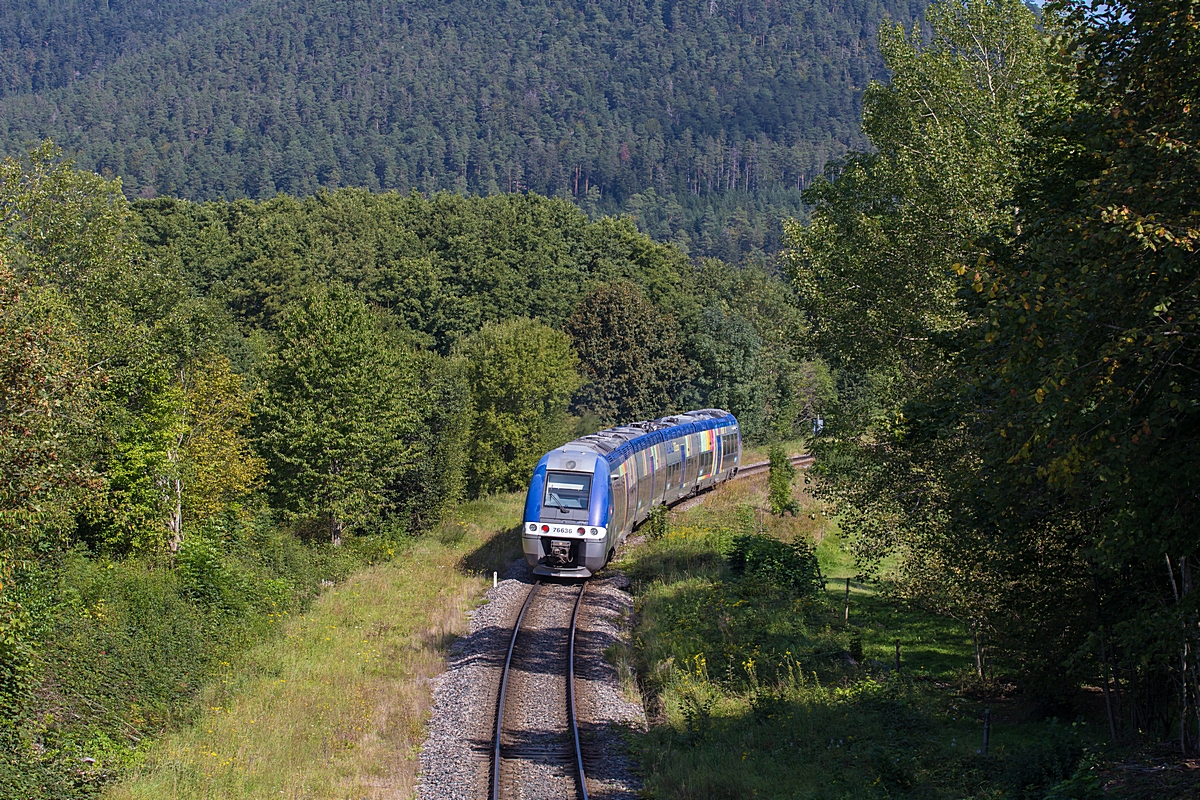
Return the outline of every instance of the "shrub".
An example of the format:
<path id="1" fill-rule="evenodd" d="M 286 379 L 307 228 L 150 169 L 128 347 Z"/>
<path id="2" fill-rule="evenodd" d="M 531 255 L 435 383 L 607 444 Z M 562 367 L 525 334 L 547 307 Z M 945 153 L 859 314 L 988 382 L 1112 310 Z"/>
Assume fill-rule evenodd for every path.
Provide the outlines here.
<path id="1" fill-rule="evenodd" d="M 197 537 L 190 537 L 182 543 L 177 556 L 177 570 L 180 583 L 181 592 L 200 604 L 211 606 L 220 605 L 222 598 L 222 590 L 225 576 L 219 551 L 213 544 Z"/>
<path id="2" fill-rule="evenodd" d="M 792 496 L 792 483 L 796 474 L 796 468 L 792 463 L 784 447 L 780 444 L 774 444 L 769 451 L 769 458 L 768 497 L 772 513 L 776 515 L 781 515 L 788 513 L 795 515 L 799 513 L 799 505 Z"/>
<path id="3" fill-rule="evenodd" d="M 1047 797 L 1057 800 L 1100 796 L 1097 776 L 1091 768 L 1093 764 L 1084 760 L 1085 742 L 1078 725 L 1067 726 L 1054 724 L 1040 741 L 1017 750 L 1005 759 L 999 771 L 999 781 L 1007 786 L 1012 797 L 1024 800 L 1040 800 Z"/>
<path id="4" fill-rule="evenodd" d="M 670 530 L 669 517 L 670 511 L 663 505 L 653 507 L 648 518 L 646 527 L 648 538 L 655 540 L 663 539 Z"/>
<path id="5" fill-rule="evenodd" d="M 760 534 L 743 534 L 734 537 L 726 558 L 731 570 L 736 574 L 746 577 L 753 577 L 776 586 L 806 595 L 815 595 L 820 585 L 818 578 L 818 567 L 814 547 L 806 541 L 786 543 L 769 536 Z"/>

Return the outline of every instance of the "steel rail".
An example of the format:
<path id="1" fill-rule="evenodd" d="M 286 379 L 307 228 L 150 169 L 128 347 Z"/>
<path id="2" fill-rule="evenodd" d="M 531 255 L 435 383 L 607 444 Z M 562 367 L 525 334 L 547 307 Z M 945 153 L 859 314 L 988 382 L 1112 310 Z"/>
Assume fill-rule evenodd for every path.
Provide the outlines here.
<path id="1" fill-rule="evenodd" d="M 586 581 L 580 585 L 580 590 L 576 600 L 571 620 L 568 671 L 568 706 L 569 722 L 573 735 L 576 761 L 581 800 L 588 800 L 585 771 L 581 750 L 580 737 L 576 714 L 574 685 L 575 681 L 575 637 L 578 614 L 582 599 L 586 589 Z"/>
<path id="2" fill-rule="evenodd" d="M 734 478 L 735 479 L 752 475 L 769 470 L 770 464 L 769 460 L 746 465 L 740 468 Z M 803 467 L 807 467 L 811 465 L 815 459 L 810 455 L 790 456 L 790 461 L 794 466 Z"/>
<path id="3" fill-rule="evenodd" d="M 515 624 L 508 648 L 501 678 L 497 707 L 492 758 L 491 791 L 491 800 L 500 800 L 500 789 L 501 743 L 503 728 L 503 718 L 508 679 L 516 641 L 525 615 L 542 582 L 535 582 L 528 593 Z M 577 778 L 581 800 L 588 800 L 588 795 L 576 711 L 574 683 L 575 679 L 575 638 L 579 611 L 586 586 L 585 581 L 581 586 L 573 607 L 569 634 L 567 692 L 567 708 L 568 724 L 572 731 Z"/>
<path id="4" fill-rule="evenodd" d="M 500 780 L 501 746 L 504 704 L 510 668 L 515 645 L 522 621 L 530 604 L 541 582 L 535 582 L 530 590 L 518 616 L 509 644 L 501 678 L 497 707 L 494 739 L 490 797 L 494 800 L 500 800 Z"/>
<path id="5" fill-rule="evenodd" d="M 669 508 L 680 511 L 685 511 L 700 505 L 708 493 L 714 490 L 722 484 L 716 484 L 708 488 L 670 504 Z M 760 474 L 769 470 L 770 461 L 762 461 L 740 467 L 738 472 L 722 483 L 738 480 Z M 790 456 L 791 464 L 801 468 L 808 468 L 816 460 L 810 455 Z"/>

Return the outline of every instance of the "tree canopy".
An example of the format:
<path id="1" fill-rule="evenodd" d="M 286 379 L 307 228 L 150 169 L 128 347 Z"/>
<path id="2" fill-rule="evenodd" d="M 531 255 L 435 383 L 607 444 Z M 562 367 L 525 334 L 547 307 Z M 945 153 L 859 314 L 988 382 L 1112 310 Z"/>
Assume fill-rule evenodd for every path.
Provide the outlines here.
<path id="1" fill-rule="evenodd" d="M 12 155 L 51 136 L 87 169 L 122 178 L 130 197 L 176 196 L 197 200 L 273 197 L 277 191 L 300 197 L 339 187 L 493 194 L 526 191 L 574 200 L 592 214 L 626 212 L 660 241 L 675 241 L 693 253 L 737 261 L 751 252 L 776 252 L 781 240 L 779 217 L 800 211 L 800 192 L 828 160 L 863 142 L 857 127 L 860 89 L 881 72 L 873 33 L 885 16 L 908 24 L 926 5 L 919 1 L 693 3 L 603 0 L 592 4 L 373 0 L 346 4 L 274 0 L 71 2 L 50 4 L 21 0 L 0 10 L 0 152 Z"/>
<path id="2" fill-rule="evenodd" d="M 225 661 L 330 581 L 357 566 L 404 552 L 401 541 L 429 530 L 464 496 L 522 490 L 537 459 L 596 421 L 586 398 L 612 398 L 613 423 L 711 402 L 736 404 L 749 439 L 791 435 L 822 398 L 820 366 L 803 343 L 804 323 L 780 277 L 763 268 L 691 261 L 678 247 L 652 241 L 627 219 L 591 219 L 572 202 L 523 193 L 483 198 L 341 189 L 306 198 L 196 202 L 165 197 L 129 202 L 120 181 L 82 171 L 47 141 L 26 155 L 0 162 L 0 437 L 4 470 L 0 506 L 0 791 L 17 796 L 75 797 L 81 790 L 79 748 L 124 758 L 136 744 L 123 738 L 132 714 L 161 730 Z M 653 339 L 647 374 L 637 359 L 602 362 L 606 349 L 639 348 Z M 110 774 L 107 764 L 81 768 L 97 784 Z M 590 389 L 581 368 L 603 362 Z"/>
<path id="3" fill-rule="evenodd" d="M 687 382 L 688 366 L 682 355 L 678 322 L 670 313 L 648 301 L 637 286 L 629 283 L 604 284 L 582 297 L 564 328 L 581 360 L 587 382 L 577 398 L 577 406 L 596 415 L 602 423 L 609 425 L 654 418 L 675 410 L 681 387 Z"/>
<path id="4" fill-rule="evenodd" d="M 473 423 L 467 449 L 467 484 L 470 491 L 480 494 L 496 491 L 515 491 L 526 487 L 538 457 L 571 438 L 567 414 L 570 398 L 585 383 L 578 371 L 579 360 L 566 334 L 530 319 L 515 318 L 502 322 L 485 324 L 476 334 L 464 341 L 456 353 L 466 361 L 466 378 L 471 394 Z"/>
<path id="5" fill-rule="evenodd" d="M 792 270 L 823 354 L 837 369 L 839 387 L 828 435 L 817 441 L 823 492 L 838 504 L 864 569 L 894 556 L 901 595 L 969 623 L 976 635 L 978 673 L 984 677 L 990 646 L 1017 660 L 1024 681 L 1048 708 L 1061 708 L 1070 687 L 1088 682 L 1102 686 L 1113 739 L 1148 730 L 1177 737 L 1185 754 L 1199 747 L 1194 628 L 1197 384 L 1195 367 L 1197 163 L 1196 80 L 1200 63 L 1195 2 L 1133 2 L 1101 7 L 1071 1 L 1047 8 L 1039 32 L 1031 14 L 1012 3 L 965 4 L 948 0 L 931 8 L 929 44 L 883 32 L 893 82 L 868 91 L 863 121 L 878 152 L 854 156 L 809 194 L 816 205 L 810 226 L 793 225 Z"/>

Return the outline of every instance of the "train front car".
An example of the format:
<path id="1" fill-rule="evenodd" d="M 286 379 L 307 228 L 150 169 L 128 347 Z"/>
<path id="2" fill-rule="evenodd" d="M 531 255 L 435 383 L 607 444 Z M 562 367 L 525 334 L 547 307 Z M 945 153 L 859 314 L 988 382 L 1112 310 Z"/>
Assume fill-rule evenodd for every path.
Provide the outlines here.
<path id="1" fill-rule="evenodd" d="M 705 409 L 605 430 L 573 441 L 545 455 L 537 464 L 527 495 L 522 533 L 523 552 L 536 575 L 587 578 L 604 566 L 632 528 L 646 519 L 655 505 L 667 505 L 707 489 L 733 476 L 740 465 L 741 439 L 737 421 L 729 412 L 719 409 Z"/>
<path id="2" fill-rule="evenodd" d="M 526 559 L 537 575 L 587 577 L 605 565 L 611 550 L 607 528 L 611 511 L 608 464 L 603 456 L 592 450 L 571 443 L 545 455 L 538 463 L 529 487 L 525 508 L 522 542 Z"/>

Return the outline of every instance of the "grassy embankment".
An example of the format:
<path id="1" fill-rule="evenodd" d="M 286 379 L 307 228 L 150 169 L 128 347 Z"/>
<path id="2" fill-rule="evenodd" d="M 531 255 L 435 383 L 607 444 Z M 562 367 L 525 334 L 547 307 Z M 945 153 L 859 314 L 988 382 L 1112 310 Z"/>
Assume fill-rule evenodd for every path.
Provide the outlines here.
<path id="1" fill-rule="evenodd" d="M 344 582 L 323 592 L 302 616 L 275 618 L 282 631 L 246 633 L 266 641 L 224 661 L 216 654 L 218 677 L 190 708 L 181 708 L 173 731 L 131 755 L 116 759 L 124 776 L 107 790 L 107 797 L 236 798 L 266 796 L 358 797 L 407 795 L 412 789 L 429 696 L 427 680 L 440 669 L 447 641 L 466 627 L 462 611 L 476 603 L 493 569 L 501 569 L 520 547 L 512 531 L 520 513 L 519 494 L 464 504 L 456 518 L 409 545 L 394 559 L 351 574 Z M 765 448 L 746 447 L 745 463 L 766 460 Z M 191 670 L 194 679 L 214 670 L 197 670 L 184 664 L 176 672 Z"/>
<path id="2" fill-rule="evenodd" d="M 742 460 L 743 465 L 753 464 L 768 461 L 770 446 L 765 444 L 759 445 L 747 443 L 743 445 Z M 782 443 L 789 452 L 794 453 L 803 453 L 803 440 L 793 440 Z"/>
<path id="3" fill-rule="evenodd" d="M 709 496 L 704 506 L 676 516 L 666 537 L 631 548 L 621 559 L 634 581 L 640 611 L 634 651 L 623 655 L 638 667 L 656 725 L 635 740 L 650 796 L 678 798 L 767 797 L 1041 797 L 1074 772 L 1094 727 L 1023 719 L 1017 707 L 972 682 L 970 639 L 954 625 L 886 601 L 877 586 L 852 579 L 850 625 L 842 621 L 844 581 L 854 571 L 833 524 L 802 494 L 806 512 L 796 519 L 761 516 L 765 478 L 728 486 Z M 139 765 L 108 791 L 109 798 L 402 797 L 411 795 L 429 696 L 427 680 L 440 670 L 446 642 L 467 626 L 462 612 L 476 603 L 491 573 L 518 551 L 513 531 L 522 499 L 515 495 L 466 504 L 457 516 L 389 562 L 366 569 L 324 593 L 305 614 L 285 622 L 282 635 L 239 658 L 205 696 L 198 721 L 155 742 Z M 813 537 L 829 588 L 815 597 L 733 575 L 723 557 L 732 536 L 761 526 L 778 538 Z M 993 708 L 991 753 L 980 756 L 982 707 Z M 896 638 L 901 640 L 903 669 L 890 670 Z"/>
<path id="4" fill-rule="evenodd" d="M 516 533 L 522 496 L 508 495 L 465 504 L 455 518 L 410 545 L 394 559 L 357 572 L 316 599 L 307 612 L 283 623 L 282 633 L 230 663 L 224 677 L 205 692 L 199 718 L 152 744 L 140 763 L 105 793 L 111 800 L 139 798 L 367 798 L 411 796 L 430 697 L 428 680 L 442 669 L 446 644 L 467 627 L 464 611 L 476 604 L 497 569 L 520 552 Z"/>
<path id="5" fill-rule="evenodd" d="M 666 536 L 628 549 L 619 563 L 633 578 L 639 616 L 632 654 L 626 654 L 639 672 L 653 722 L 650 733 L 635 738 L 650 798 L 848 798 L 893 797 L 968 798 L 1084 796 L 1095 777 L 1076 770 L 1099 729 L 1081 722 L 1035 720 L 996 685 L 984 686 L 974 678 L 971 640 L 959 625 L 886 600 L 878 583 L 859 582 L 833 522 L 824 518 L 817 503 L 798 491 L 804 514 L 781 519 L 757 511 L 765 505 L 765 476 L 732 484 L 713 493 L 701 507 L 674 516 Z M 811 594 L 732 572 L 725 556 L 735 534 L 758 531 L 761 525 L 769 535 L 785 540 L 813 539 L 828 588 Z M 989 757 L 981 753 L 983 708 L 993 711 Z M 850 624 L 843 619 L 846 577 L 852 578 Z M 901 644 L 901 671 L 894 670 L 896 640 Z"/>

